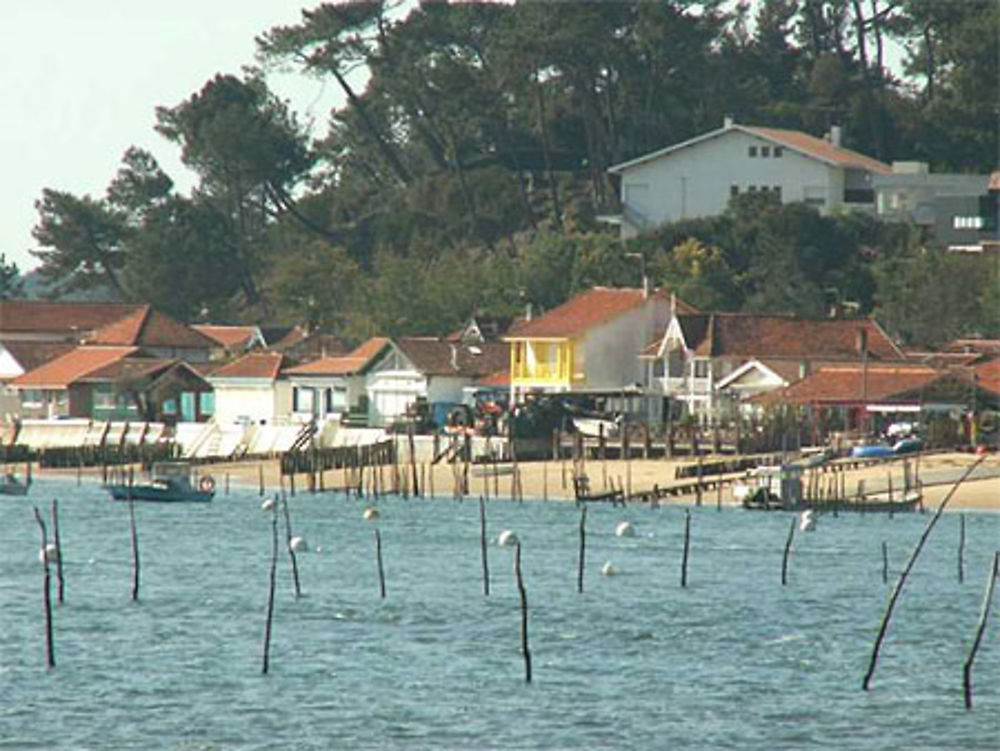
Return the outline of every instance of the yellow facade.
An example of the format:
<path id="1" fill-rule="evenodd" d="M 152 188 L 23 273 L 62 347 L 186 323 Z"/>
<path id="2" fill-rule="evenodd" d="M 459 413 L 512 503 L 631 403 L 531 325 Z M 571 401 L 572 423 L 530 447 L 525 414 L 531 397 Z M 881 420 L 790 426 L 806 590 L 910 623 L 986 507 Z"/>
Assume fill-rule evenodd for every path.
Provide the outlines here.
<path id="1" fill-rule="evenodd" d="M 511 355 L 510 370 L 512 387 L 540 387 L 569 388 L 573 380 L 581 380 L 584 376 L 579 367 L 574 368 L 574 343 L 570 340 L 529 340 L 511 341 Z"/>

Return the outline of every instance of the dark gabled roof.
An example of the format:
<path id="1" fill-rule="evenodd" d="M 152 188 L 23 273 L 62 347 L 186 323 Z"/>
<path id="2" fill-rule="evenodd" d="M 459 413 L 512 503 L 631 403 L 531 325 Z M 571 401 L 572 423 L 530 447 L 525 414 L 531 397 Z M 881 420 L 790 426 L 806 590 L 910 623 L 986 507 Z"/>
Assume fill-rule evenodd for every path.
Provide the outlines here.
<path id="1" fill-rule="evenodd" d="M 488 342 L 467 345 L 438 338 L 409 337 L 394 340 L 394 344 L 403 355 L 411 361 L 416 369 L 425 375 L 455 375 L 473 378 L 479 378 L 509 368 L 509 347 L 506 343 Z"/>
<path id="2" fill-rule="evenodd" d="M 220 345 L 231 350 L 246 349 L 258 332 L 257 326 L 248 325 L 195 324 L 190 327 Z"/>
<path id="3" fill-rule="evenodd" d="M 0 332 L 62 334 L 76 338 L 98 329 L 133 313 L 142 306 L 129 303 L 56 302 L 29 300 L 2 300 L 0 304 Z"/>
<path id="4" fill-rule="evenodd" d="M 0 340 L 0 344 L 7 350 L 25 372 L 32 370 L 74 349 L 76 345 L 68 342 L 61 342 L 26 340 Z"/>
<path id="5" fill-rule="evenodd" d="M 595 287 L 585 291 L 538 317 L 520 323 L 510 329 L 504 339 L 551 338 L 567 338 L 575 336 L 595 326 L 603 324 L 641 305 L 650 297 L 669 299 L 669 291 L 662 289 L 647 296 L 641 288 L 623 288 Z M 676 303 L 678 311 L 695 312 L 694 308 L 677 299 Z"/>
<path id="6" fill-rule="evenodd" d="M 217 346 L 216 342 L 188 326 L 165 314 L 155 310 L 150 305 L 142 305 L 126 316 L 97 330 L 87 341 L 88 344 L 114 345 L 123 346 L 127 345 L 197 349 L 210 349 Z"/>
<path id="7" fill-rule="evenodd" d="M 880 326 L 873 319 L 832 319 L 810 320 L 790 316 L 731 313 L 712 313 L 677 316 L 688 347 L 700 356 L 757 358 L 782 357 L 841 359 L 854 360 L 861 356 L 860 342 L 861 332 L 865 332 L 868 356 L 881 360 L 902 360 L 905 356 Z"/>

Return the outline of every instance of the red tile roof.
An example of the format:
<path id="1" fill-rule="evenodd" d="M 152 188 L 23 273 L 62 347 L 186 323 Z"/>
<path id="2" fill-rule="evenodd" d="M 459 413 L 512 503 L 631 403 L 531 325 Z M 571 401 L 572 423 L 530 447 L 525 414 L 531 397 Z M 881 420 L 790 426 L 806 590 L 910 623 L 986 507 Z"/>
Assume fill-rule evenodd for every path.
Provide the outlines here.
<path id="1" fill-rule="evenodd" d="M 276 379 L 284 363 L 285 359 L 282 354 L 273 352 L 251 352 L 217 369 L 210 374 L 209 378 L 235 378 Z"/>
<path id="2" fill-rule="evenodd" d="M 99 369 L 136 352 L 138 348 L 129 346 L 122 347 L 106 346 L 81 346 L 20 376 L 12 381 L 10 385 L 20 388 L 51 389 L 63 389 Z"/>
<path id="3" fill-rule="evenodd" d="M 939 377 L 942 372 L 926 366 L 900 363 L 896 364 L 879 364 L 865 368 L 860 364 L 841 365 L 821 368 L 816 372 L 789 386 L 759 397 L 760 401 L 793 404 L 857 404 L 863 401 L 892 401 L 894 397 L 920 390 Z"/>
<path id="4" fill-rule="evenodd" d="M 740 357 L 747 358 L 786 357 L 840 359 L 854 360 L 860 357 L 860 331 L 866 332 L 868 355 L 873 358 L 883 360 L 902 360 L 905 356 L 880 326 L 872 319 L 847 320 L 843 319 L 806 320 L 790 316 L 744 314 L 738 313 L 711 313 L 677 316 L 686 342 L 697 355 L 715 357 Z"/>
<path id="5" fill-rule="evenodd" d="M 972 371 L 977 378 L 979 387 L 991 391 L 996 394 L 1000 395 L 1000 357 L 972 368 Z"/>
<path id="6" fill-rule="evenodd" d="M 845 167 L 858 168 L 881 174 L 890 174 L 892 170 L 890 165 L 875 159 L 842 147 L 836 146 L 829 141 L 798 131 L 764 127 L 736 126 L 741 129 L 824 161 Z"/>
<path id="7" fill-rule="evenodd" d="M 542 315 L 514 326 L 504 338 L 504 340 L 534 338 L 568 338 L 573 337 L 593 327 L 604 323 L 642 304 L 646 298 L 640 288 L 627 288 L 594 287 L 577 295 Z M 677 312 L 694 312 L 694 308 L 677 299 Z M 660 290 L 653 294 L 662 299 L 667 298 L 670 293 Z"/>
<path id="8" fill-rule="evenodd" d="M 96 331 L 87 343 L 111 345 L 132 345 L 154 347 L 209 349 L 217 346 L 214 341 L 167 315 L 153 309 L 148 305 L 143 305 L 128 315 Z"/>
<path id="9" fill-rule="evenodd" d="M 61 334 L 79 336 L 93 331 L 135 312 L 140 306 L 128 303 L 107 303 L 57 302 L 26 300 L 0 300 L 0 332 Z"/>
<path id="10" fill-rule="evenodd" d="M 285 369 L 284 372 L 291 375 L 305 375 L 330 376 L 347 375 L 359 372 L 378 354 L 389 344 L 389 339 L 380 337 L 376 337 L 368 340 L 346 356 L 334 357 L 327 357 L 311 362 Z"/>
<path id="11" fill-rule="evenodd" d="M 227 349 L 238 349 L 248 347 L 258 330 L 256 326 L 226 325 L 202 324 L 195 324 L 190 327 Z"/>
<path id="12" fill-rule="evenodd" d="M 510 383 L 510 374 L 509 369 L 505 369 L 490 374 L 479 379 L 475 383 L 476 386 L 483 387 L 509 387 Z"/>

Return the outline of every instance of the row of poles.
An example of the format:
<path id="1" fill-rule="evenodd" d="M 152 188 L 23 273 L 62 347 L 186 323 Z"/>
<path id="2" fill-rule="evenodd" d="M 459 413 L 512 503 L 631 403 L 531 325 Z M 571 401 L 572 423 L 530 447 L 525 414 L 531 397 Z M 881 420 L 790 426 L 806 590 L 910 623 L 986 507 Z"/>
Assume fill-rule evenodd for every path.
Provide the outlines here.
<path id="1" fill-rule="evenodd" d="M 50 512 L 52 538 L 50 542 L 48 527 L 38 507 L 34 507 L 34 515 L 40 531 L 40 558 L 43 568 L 43 603 L 46 665 L 55 668 L 51 587 L 51 566 L 55 565 L 58 603 L 64 603 L 64 581 L 57 501 L 53 500 Z M 301 595 L 300 577 L 295 553 L 301 538 L 294 537 L 287 501 L 283 494 L 263 503 L 264 509 L 271 512 L 272 542 L 269 576 L 269 586 L 262 663 L 262 672 L 267 674 L 270 664 L 270 645 L 274 612 L 278 550 L 278 511 L 280 506 L 285 524 L 285 543 L 290 558 L 296 599 Z M 882 620 L 862 686 L 863 690 L 869 690 L 889 623 L 906 581 L 922 549 L 949 502 L 961 484 L 986 457 L 982 457 L 969 467 L 942 501 L 925 528 L 893 588 Z M 972 709 L 972 666 L 982 641 L 1000 563 L 1000 551 L 993 556 L 973 644 L 963 668 L 963 686 L 966 709 Z M 511 534 L 514 550 L 514 575 L 520 603 L 520 645 L 524 663 L 526 683 L 532 681 L 532 669 L 528 633 L 528 604 L 521 566 L 521 542 Z M 130 497 L 128 501 L 132 584 L 131 599 L 136 602 L 139 597 L 140 560 L 134 502 Z M 484 495 L 479 498 L 480 537 L 484 596 L 490 596 L 486 503 Z M 578 593 L 583 593 L 587 507 L 582 505 L 578 530 L 579 547 L 576 583 Z M 691 516 L 686 508 L 680 581 L 681 587 L 687 587 L 689 554 L 691 545 Z M 376 526 L 374 533 L 380 596 L 385 599 L 386 591 L 381 534 Z M 789 557 L 795 533 L 797 518 L 793 517 L 783 551 L 780 583 L 787 586 Z M 964 581 L 965 519 L 960 515 L 958 567 L 959 582 Z M 883 581 L 888 579 L 888 546 L 882 541 Z M 377 510 L 368 509 L 366 519 L 378 519 Z"/>

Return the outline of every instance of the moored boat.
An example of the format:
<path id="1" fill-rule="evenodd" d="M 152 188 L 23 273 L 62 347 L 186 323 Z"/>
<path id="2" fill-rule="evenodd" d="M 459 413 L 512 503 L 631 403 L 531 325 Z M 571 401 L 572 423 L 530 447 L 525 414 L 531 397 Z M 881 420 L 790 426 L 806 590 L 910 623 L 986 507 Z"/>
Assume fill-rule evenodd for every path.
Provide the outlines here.
<path id="1" fill-rule="evenodd" d="M 8 472 L 0 476 L 0 495 L 22 496 L 27 495 L 30 483 L 22 481 L 12 473 Z"/>
<path id="2" fill-rule="evenodd" d="M 106 487 L 114 500 L 129 500 L 163 502 L 210 502 L 214 498 L 215 490 L 214 479 L 209 475 L 201 476 L 196 485 L 192 480 L 192 470 L 187 462 L 164 462 L 154 464 L 151 481 L 131 484 L 127 483 L 110 484 Z"/>

